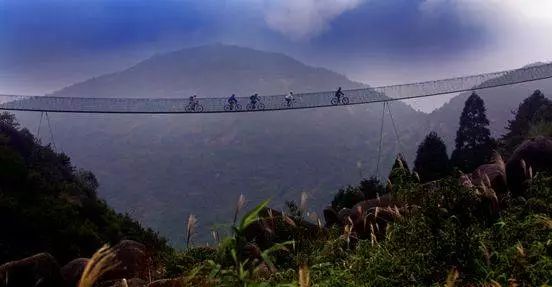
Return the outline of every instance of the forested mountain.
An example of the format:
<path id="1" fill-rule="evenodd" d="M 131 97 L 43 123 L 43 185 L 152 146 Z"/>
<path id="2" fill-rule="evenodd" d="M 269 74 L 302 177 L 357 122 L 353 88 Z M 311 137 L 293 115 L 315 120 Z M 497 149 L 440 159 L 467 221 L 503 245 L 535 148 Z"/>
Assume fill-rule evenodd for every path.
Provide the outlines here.
<path id="1" fill-rule="evenodd" d="M 127 211 L 135 218 L 165 235 L 178 245 L 183 242 L 184 222 L 189 212 L 198 215 L 202 240 L 208 240 L 208 231 L 213 225 L 230 221 L 233 205 L 240 193 L 255 202 L 271 197 L 276 207 L 286 200 L 298 199 L 302 191 L 308 192 L 311 209 L 319 211 L 329 202 L 336 189 L 375 174 L 380 132 L 381 104 L 311 110 L 238 114 L 172 115 L 51 115 L 56 145 L 71 156 L 77 165 L 92 170 L 100 180 L 99 195 L 118 211 Z M 208 45 L 154 56 L 126 70 L 97 77 L 54 92 L 55 96 L 105 97 L 186 97 L 193 93 L 203 97 L 224 97 L 234 93 L 240 96 L 253 94 L 282 94 L 291 90 L 298 92 L 355 88 L 366 86 L 349 80 L 345 76 L 320 68 L 310 67 L 284 55 L 225 45 Z M 385 120 L 381 174 L 386 174 L 396 153 L 404 152 L 409 159 L 413 158 L 417 145 L 430 130 L 435 129 L 450 147 L 464 100 L 460 96 L 430 115 L 417 112 L 402 102 L 392 102 L 391 108 L 398 127 L 402 146 L 398 145 L 388 116 Z M 534 86 L 521 86 L 480 92 L 487 105 L 494 132 L 505 126 L 508 113 L 533 91 Z M 22 123 L 34 130 L 39 121 L 39 114 L 17 113 Z M 492 100 L 497 93 L 501 95 L 496 104 Z M 43 140 L 48 141 L 50 136 L 43 131 Z"/>
<path id="2" fill-rule="evenodd" d="M 12 114 L 0 113 L 0 224 L 3 230 L 0 239 L 0 262 L 18 259 L 46 251 L 51 252 L 62 264 L 76 257 L 89 257 L 105 243 L 115 244 L 122 239 L 135 239 L 150 245 L 156 251 L 168 250 L 166 242 L 150 229 L 145 229 L 128 216 L 114 212 L 103 200 L 97 198 L 96 191 L 98 183 L 93 173 L 73 167 L 69 157 L 64 154 L 54 152 L 50 146 L 41 146 L 28 130 L 20 128 Z"/>
<path id="3" fill-rule="evenodd" d="M 507 121 L 513 119 L 513 112 L 517 110 L 518 106 L 523 100 L 531 95 L 533 91 L 538 89 L 542 91 L 546 97 L 551 98 L 552 94 L 552 79 L 538 81 L 489 89 L 475 90 L 478 95 L 485 101 L 485 106 L 487 110 L 487 116 L 490 122 L 490 127 L 494 137 L 498 137 L 504 134 Z M 452 99 L 442 107 L 430 113 L 427 117 L 430 127 L 443 137 L 448 146 L 453 143 L 459 123 L 459 117 L 466 100 L 472 92 L 466 92 L 457 96 Z"/>

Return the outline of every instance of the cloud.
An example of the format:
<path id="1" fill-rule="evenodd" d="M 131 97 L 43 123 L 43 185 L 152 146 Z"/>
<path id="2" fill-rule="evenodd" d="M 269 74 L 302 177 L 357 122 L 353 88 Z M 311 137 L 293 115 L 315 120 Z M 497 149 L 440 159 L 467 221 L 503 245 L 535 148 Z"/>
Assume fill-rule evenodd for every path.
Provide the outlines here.
<path id="1" fill-rule="evenodd" d="M 345 12 L 356 8 L 364 0 L 266 0 L 264 7 L 264 17 L 267 24 L 270 28 L 296 41 L 301 41 L 308 40 L 318 35 L 329 28 L 330 22 Z"/>
<path id="2" fill-rule="evenodd" d="M 548 0 L 488 0 L 484 1 L 476 0 L 424 0 L 420 5 L 420 10 L 428 15 L 434 16 L 445 11 L 453 10 L 460 16 L 473 19 L 474 18 L 483 21 L 498 23 L 496 19 L 504 19 L 527 22 L 545 24 L 552 24 L 552 1 Z"/>
<path id="3" fill-rule="evenodd" d="M 488 31 L 488 37 L 493 39 L 487 47 L 487 57 L 494 58 L 497 63 L 501 62 L 506 63 L 512 61 L 517 61 L 516 65 L 534 61 L 551 60 L 552 39 L 549 35 L 552 30 L 552 0 L 488 0 L 484 1 L 476 0 L 425 0 L 420 4 L 419 9 L 425 17 L 437 17 L 452 14 L 466 24 Z"/>

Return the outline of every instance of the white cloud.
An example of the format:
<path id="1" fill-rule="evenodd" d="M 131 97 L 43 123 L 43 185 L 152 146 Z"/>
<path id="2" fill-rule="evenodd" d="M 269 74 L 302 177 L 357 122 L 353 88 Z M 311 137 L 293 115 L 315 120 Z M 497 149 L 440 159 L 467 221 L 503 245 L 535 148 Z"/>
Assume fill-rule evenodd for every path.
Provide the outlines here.
<path id="1" fill-rule="evenodd" d="M 318 35 L 329 28 L 330 22 L 343 13 L 349 10 L 356 8 L 363 0 L 266 0 L 264 7 L 264 17 L 267 24 L 270 28 L 283 34 L 296 41 L 308 40 Z"/>
<path id="2" fill-rule="evenodd" d="M 552 29 L 552 0 L 547 0 L 425 0 L 420 6 L 420 10 L 426 17 L 433 17 L 444 12 L 456 13 L 457 18 L 469 25 L 474 25 L 480 29 L 488 30 L 489 43 L 486 49 L 487 54 L 482 56 L 498 64 L 503 63 L 513 68 L 512 64 L 517 65 L 522 65 L 532 61 L 552 60 L 552 37 L 550 37 Z"/>

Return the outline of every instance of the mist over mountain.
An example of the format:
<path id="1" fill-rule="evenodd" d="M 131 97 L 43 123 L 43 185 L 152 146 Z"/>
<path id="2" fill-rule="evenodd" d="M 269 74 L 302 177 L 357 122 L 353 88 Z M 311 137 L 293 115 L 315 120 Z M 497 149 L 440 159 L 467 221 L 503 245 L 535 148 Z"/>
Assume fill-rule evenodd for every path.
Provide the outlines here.
<path id="1" fill-rule="evenodd" d="M 213 225 L 230 222 L 235 201 L 242 192 L 252 204 L 271 197 L 275 207 L 281 206 L 285 200 L 298 200 L 302 191 L 309 193 L 309 209 L 320 212 L 339 188 L 376 174 L 382 106 L 377 104 L 310 110 L 230 114 L 134 115 L 115 115 L 57 114 L 51 116 L 57 146 L 71 156 L 76 165 L 94 171 L 100 182 L 99 195 L 117 210 L 129 212 L 134 218 L 159 231 L 177 245 L 182 245 L 186 218 L 191 212 L 199 217 L 201 240 L 208 240 L 208 231 Z M 53 96 L 104 97 L 186 97 L 194 93 L 201 97 L 226 97 L 233 93 L 243 97 L 252 94 L 283 94 L 289 91 L 302 92 L 367 87 L 363 84 L 351 81 L 344 76 L 322 68 L 310 67 L 284 55 L 225 45 L 208 45 L 154 56 L 125 70 L 97 77 L 54 92 Z M 450 153 L 465 95 L 461 95 L 440 109 L 428 115 L 414 110 L 403 102 L 391 102 L 391 109 L 399 131 L 401 146 L 397 141 L 388 117 L 385 118 L 381 175 L 385 177 L 395 155 L 402 151 L 411 160 L 419 142 L 432 129 L 445 136 Z M 531 93 L 537 84 L 481 91 L 495 133 L 500 133 L 510 115 L 509 111 Z M 39 114 L 18 113 L 21 122 L 35 131 Z M 49 135 L 42 133 L 43 141 L 49 141 Z"/>
<path id="2" fill-rule="evenodd" d="M 266 95 L 286 93 L 291 90 L 298 92 L 306 92 L 323 90 L 335 90 L 339 85 L 349 88 L 359 88 L 365 86 L 360 83 L 354 82 L 341 75 L 323 68 L 316 68 L 307 66 L 294 59 L 282 54 L 265 52 L 229 45 L 216 44 L 185 49 L 169 53 L 156 55 L 126 70 L 94 78 L 84 82 L 75 84 L 53 93 L 56 96 L 96 97 L 135 97 L 139 98 L 156 97 L 187 97 L 195 93 L 200 97 L 227 97 L 234 93 L 241 96 L 248 96 L 256 92 Z"/>

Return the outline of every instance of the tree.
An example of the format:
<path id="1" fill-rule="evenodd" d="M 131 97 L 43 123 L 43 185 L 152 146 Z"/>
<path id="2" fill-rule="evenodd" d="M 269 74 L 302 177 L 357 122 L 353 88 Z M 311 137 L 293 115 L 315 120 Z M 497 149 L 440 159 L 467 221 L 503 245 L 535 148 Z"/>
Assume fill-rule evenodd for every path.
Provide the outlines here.
<path id="1" fill-rule="evenodd" d="M 540 90 L 535 90 L 532 95 L 527 98 L 520 104 L 513 120 L 508 121 L 508 126 L 505 128 L 509 131 L 501 138 L 502 151 L 507 155 L 511 154 L 516 147 L 527 137 L 531 126 L 544 122 L 552 121 L 552 115 L 549 114 L 552 105 L 552 101 L 546 98 Z"/>
<path id="2" fill-rule="evenodd" d="M 377 177 L 372 177 L 368 179 L 364 179 L 360 182 L 359 189 L 363 194 L 366 200 L 370 199 L 374 199 L 378 197 L 383 195 L 386 191 L 385 186 L 383 186 Z"/>
<path id="3" fill-rule="evenodd" d="M 480 165 L 488 162 L 491 158 L 496 145 L 494 140 L 490 137 L 490 131 L 488 127 L 489 123 L 485 113 L 486 111 L 483 100 L 474 92 L 466 101 L 460 119 L 460 123 L 455 142 L 455 149 L 452 154 L 451 161 L 454 166 L 465 172 L 471 172 Z"/>
<path id="4" fill-rule="evenodd" d="M 441 138 L 434 132 L 430 132 L 418 147 L 417 154 L 414 164 L 414 169 L 418 174 L 422 182 L 432 181 L 447 176 L 450 172 L 450 163 L 446 149 L 446 146 Z"/>

